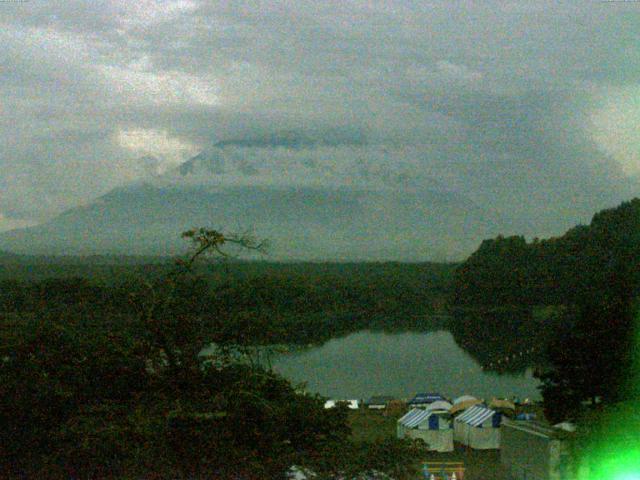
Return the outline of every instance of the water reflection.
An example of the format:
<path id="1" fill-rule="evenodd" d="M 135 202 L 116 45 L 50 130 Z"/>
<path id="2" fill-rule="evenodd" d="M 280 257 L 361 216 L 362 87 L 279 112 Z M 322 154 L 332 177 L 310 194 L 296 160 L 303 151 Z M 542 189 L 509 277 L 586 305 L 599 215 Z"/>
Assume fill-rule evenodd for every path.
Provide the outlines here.
<path id="1" fill-rule="evenodd" d="M 418 391 L 436 391 L 452 397 L 467 393 L 482 397 L 498 396 L 503 397 L 540 398 L 537 388 L 538 382 L 532 375 L 531 368 L 519 373 L 501 375 L 483 370 L 474 358 L 459 347 L 450 332 L 442 330 L 428 333 L 413 332 L 395 333 L 360 331 L 341 338 L 333 339 L 320 346 L 273 357 L 272 364 L 274 369 L 295 382 L 306 382 L 308 390 L 330 397 L 343 398 L 362 398 L 377 394 L 387 394 L 402 398 L 408 397 Z"/>

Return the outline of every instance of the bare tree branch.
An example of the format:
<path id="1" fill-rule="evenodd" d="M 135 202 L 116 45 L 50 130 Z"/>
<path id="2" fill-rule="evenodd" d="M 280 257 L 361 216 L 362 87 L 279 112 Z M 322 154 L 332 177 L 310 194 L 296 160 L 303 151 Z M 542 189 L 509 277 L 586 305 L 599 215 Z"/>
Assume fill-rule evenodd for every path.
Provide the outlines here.
<path id="1" fill-rule="evenodd" d="M 160 354 L 165 357 L 169 367 L 176 370 L 180 365 L 181 351 L 177 346 L 172 344 L 166 331 L 167 325 L 163 317 L 170 315 L 171 305 L 175 298 L 177 287 L 180 283 L 178 279 L 190 274 L 199 258 L 208 254 L 213 254 L 216 258 L 227 259 L 233 256 L 223 248 L 227 245 L 232 245 L 244 251 L 252 251 L 265 254 L 268 246 L 266 241 L 260 241 L 248 232 L 237 234 L 224 234 L 216 230 L 203 228 L 199 228 L 183 232 L 181 236 L 192 243 L 193 251 L 185 258 L 176 260 L 175 268 L 170 271 L 158 282 L 152 283 L 147 280 L 143 280 L 143 284 L 148 291 L 147 295 L 150 302 L 143 302 L 140 306 L 140 315 L 152 337 L 153 349 L 159 349 Z"/>

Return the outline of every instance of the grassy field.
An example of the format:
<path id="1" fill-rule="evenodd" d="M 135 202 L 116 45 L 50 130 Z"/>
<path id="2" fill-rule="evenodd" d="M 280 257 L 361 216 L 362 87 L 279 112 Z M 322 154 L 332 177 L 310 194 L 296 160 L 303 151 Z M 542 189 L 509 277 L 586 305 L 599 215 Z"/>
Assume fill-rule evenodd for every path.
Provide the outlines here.
<path id="1" fill-rule="evenodd" d="M 471 450 L 456 443 L 454 452 L 442 453 L 425 451 L 423 457 L 415 460 L 421 466 L 423 462 L 433 463 L 446 462 L 463 462 L 466 470 L 463 480 L 507 480 L 506 473 L 500 464 L 500 457 L 499 450 L 489 450 L 485 451 Z M 396 436 L 396 422 L 400 415 L 386 416 L 380 411 L 361 409 L 350 412 L 349 422 L 352 429 L 352 437 L 357 441 L 373 441 Z M 418 478 L 423 478 L 421 474 Z"/>

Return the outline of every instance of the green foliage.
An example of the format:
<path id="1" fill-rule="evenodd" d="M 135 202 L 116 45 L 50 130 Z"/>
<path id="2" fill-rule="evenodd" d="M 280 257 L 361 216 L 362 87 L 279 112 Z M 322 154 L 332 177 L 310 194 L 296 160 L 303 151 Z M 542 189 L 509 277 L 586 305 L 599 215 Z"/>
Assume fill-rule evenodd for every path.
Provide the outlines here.
<path id="1" fill-rule="evenodd" d="M 17 472 L 30 465 L 38 465 L 44 457 L 59 447 L 57 436 L 61 433 L 61 428 L 82 410 L 101 404 L 126 405 L 140 396 L 150 386 L 143 359 L 136 354 L 136 344 L 125 328 L 113 331 L 114 322 L 101 323 L 80 313 L 67 311 L 42 312 L 38 315 L 6 316 L 2 318 L 2 338 L 0 378 L 0 417 L 5 428 L 0 429 L 1 457 L 5 471 Z"/>
<path id="2" fill-rule="evenodd" d="M 351 463 L 351 471 L 355 473 L 370 470 L 374 470 L 384 472 L 396 479 L 411 479 L 415 478 L 419 472 L 417 466 L 416 460 L 424 453 L 418 445 L 408 440 L 387 439 L 380 442 L 364 443 L 359 445 L 359 455 L 357 455 L 355 462 Z"/>
<path id="3" fill-rule="evenodd" d="M 504 305 L 563 305 L 564 309 L 548 351 L 549 368 L 542 373 L 542 389 L 549 419 L 558 420 L 579 417 L 582 404 L 586 402 L 596 403 L 596 399 L 609 403 L 629 398 L 632 391 L 628 386 L 628 379 L 634 376 L 634 326 L 635 300 L 640 293 L 640 199 L 636 199 L 595 215 L 590 225 L 577 227 L 558 238 L 528 243 L 521 237 L 499 238 L 487 241 L 455 272 L 453 302 L 457 307 Z"/>
<path id="4" fill-rule="evenodd" d="M 492 240 L 487 240 L 456 270 L 453 283 L 452 304 L 458 306 L 551 305 L 577 303 L 614 286 L 610 282 L 622 282 L 618 287 L 637 294 L 640 287 L 640 271 L 637 267 L 640 261 L 640 199 L 634 199 L 614 209 L 605 210 L 595 215 L 590 225 L 574 227 L 561 237 L 527 243 L 523 237 L 498 237 Z"/>
<path id="5" fill-rule="evenodd" d="M 478 249 L 455 271 L 453 304 L 458 306 L 471 305 L 527 305 L 532 298 L 531 269 L 535 264 L 534 253 L 523 237 L 504 237 L 500 236 L 493 240 L 485 240 Z"/>
<path id="6" fill-rule="evenodd" d="M 191 284 L 168 286 L 163 280 L 176 269 L 160 265 L 147 265 L 141 270 L 134 268 L 113 271 L 113 276 L 105 277 L 95 271 L 94 266 L 86 265 L 84 270 L 72 270 L 73 274 L 80 272 L 91 276 L 92 280 L 73 277 L 32 281 L 6 280 L 0 283 L 0 311 L 21 312 L 36 311 L 44 306 L 49 310 L 66 305 L 92 310 L 98 316 L 108 311 L 118 315 L 132 315 L 149 301 L 150 287 L 156 288 L 158 298 L 166 297 L 166 289 L 174 289 L 173 297 L 157 308 L 179 308 L 174 302 L 183 302 L 182 310 L 199 312 L 199 321 L 207 320 L 206 331 L 215 331 L 219 342 L 238 341 L 254 344 L 286 343 L 303 345 L 320 342 L 364 328 L 389 329 L 407 328 L 414 329 L 430 328 L 432 322 L 424 320 L 426 316 L 443 311 L 454 265 L 436 264 L 306 264 L 279 264 L 260 262 L 240 262 L 208 263 L 192 265 Z M 68 265 L 48 265 L 49 270 L 64 272 Z M 145 279 L 146 285 L 137 280 L 127 281 L 131 277 Z M 28 267 L 38 276 L 39 266 Z M 184 322 L 184 318 L 172 320 Z"/>
<path id="7" fill-rule="evenodd" d="M 372 441 L 335 443 L 327 447 L 323 461 L 329 464 L 315 463 L 320 472 L 328 472 L 328 474 L 320 474 L 320 479 L 334 479 L 338 473 L 338 478 L 346 478 L 350 479 L 365 478 L 366 473 L 382 472 L 397 480 L 404 480 L 415 479 L 419 471 L 419 464 L 417 460 L 424 455 L 424 451 L 419 444 L 406 439 L 401 440 L 394 438 L 386 438 Z"/>
<path id="8" fill-rule="evenodd" d="M 634 397 L 633 389 L 630 389 L 629 380 L 634 378 L 634 356 L 638 347 L 634 344 L 634 324 L 633 319 L 636 309 L 628 298 L 601 294 L 584 300 L 564 315 L 564 322 L 558 330 L 556 338 L 549 344 L 548 351 L 550 367 L 541 376 L 542 382 L 542 391 L 545 401 L 547 417 L 554 421 L 578 418 L 581 414 L 581 406 L 584 401 L 596 406 L 598 402 L 613 403 Z"/>
<path id="9" fill-rule="evenodd" d="M 322 398 L 304 393 L 257 361 L 255 346 L 294 338 L 299 341 L 318 340 L 316 332 L 325 311 L 335 312 L 334 321 L 326 324 L 331 333 L 355 327 L 346 317 L 370 301 L 367 291 L 372 285 L 364 282 L 363 291 L 339 275 L 305 280 L 302 273 L 294 279 L 279 275 L 224 278 L 222 270 L 200 276 L 194 262 L 209 251 L 224 254 L 223 247 L 231 243 L 246 248 L 260 248 L 260 244 L 247 238 L 226 236 L 211 230 L 196 230 L 185 235 L 194 243 L 194 254 L 176 265 L 143 278 L 117 283 L 89 282 L 80 278 L 50 279 L 33 283 L 5 281 L 0 292 L 0 433 L 0 469 L 7 478 L 281 478 L 291 465 L 301 465 L 324 475 L 371 467 L 401 473 L 408 451 L 405 444 L 357 445 L 351 442 L 346 408 L 324 410 Z M 291 332 L 294 326 L 304 332 L 295 337 Z M 201 352 L 213 344 L 206 356 Z"/>

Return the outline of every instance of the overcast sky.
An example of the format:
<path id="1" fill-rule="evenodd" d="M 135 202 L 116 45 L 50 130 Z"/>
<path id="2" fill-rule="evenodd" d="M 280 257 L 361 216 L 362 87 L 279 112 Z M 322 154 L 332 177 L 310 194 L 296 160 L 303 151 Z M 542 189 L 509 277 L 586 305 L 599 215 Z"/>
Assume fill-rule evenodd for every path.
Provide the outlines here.
<path id="1" fill-rule="evenodd" d="M 340 133 L 338 142 L 361 152 L 387 152 L 387 161 L 413 161 L 436 181 L 477 201 L 519 215 L 549 215 L 548 233 L 586 218 L 587 214 L 636 194 L 640 168 L 640 3 L 595 1 L 566 2 L 552 1 L 298 0 L 276 1 L 124 0 L 0 1 L 0 231 L 43 221 L 65 209 L 85 203 L 116 186 L 168 170 L 219 141 L 253 138 L 291 130 L 318 137 Z M 342 162 L 345 155 L 323 155 L 319 162 Z"/>

